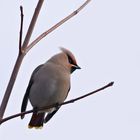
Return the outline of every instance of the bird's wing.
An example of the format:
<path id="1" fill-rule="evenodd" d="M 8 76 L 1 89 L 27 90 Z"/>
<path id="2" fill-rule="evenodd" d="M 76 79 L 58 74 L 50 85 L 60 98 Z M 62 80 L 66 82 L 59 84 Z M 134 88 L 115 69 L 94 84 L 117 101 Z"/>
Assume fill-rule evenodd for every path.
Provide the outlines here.
<path id="1" fill-rule="evenodd" d="M 44 123 L 47 123 L 54 115 L 60 108 L 60 105 L 59 107 L 55 107 L 57 108 L 52 112 L 47 114 L 47 115 L 44 120 Z M 67 93 L 67 96 L 65 97 L 67 97 L 70 90 L 70 86 Z M 58 105 L 59 105 L 59 104 L 58 103 Z"/>
<path id="2" fill-rule="evenodd" d="M 35 74 L 43 65 L 44 64 L 40 65 L 34 70 L 32 74 L 27 88 L 22 102 L 21 111 L 22 112 L 26 111 L 26 109 L 29 97 L 30 90 L 32 85 L 34 81 L 33 82 L 33 78 Z M 25 118 L 24 117 L 24 115 L 21 115 L 21 119 Z"/>

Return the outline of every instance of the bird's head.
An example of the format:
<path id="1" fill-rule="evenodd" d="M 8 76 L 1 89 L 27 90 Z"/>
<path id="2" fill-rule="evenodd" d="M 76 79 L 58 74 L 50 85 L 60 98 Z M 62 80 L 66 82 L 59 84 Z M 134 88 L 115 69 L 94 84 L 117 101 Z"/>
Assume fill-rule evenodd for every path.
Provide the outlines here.
<path id="1" fill-rule="evenodd" d="M 70 73 L 72 73 L 77 69 L 81 69 L 78 65 L 74 56 L 72 53 L 72 52 L 65 48 L 61 47 L 60 49 L 62 52 L 57 54 L 53 56 L 50 60 L 57 64 L 61 65 L 70 71 Z"/>

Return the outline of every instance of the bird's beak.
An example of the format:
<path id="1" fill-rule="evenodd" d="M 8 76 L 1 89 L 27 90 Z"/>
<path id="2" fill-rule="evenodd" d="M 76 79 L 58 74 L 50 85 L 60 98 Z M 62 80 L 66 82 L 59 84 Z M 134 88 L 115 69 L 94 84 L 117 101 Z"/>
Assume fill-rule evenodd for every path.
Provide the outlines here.
<path id="1" fill-rule="evenodd" d="M 77 65 L 72 65 L 73 68 L 77 69 L 81 69 L 81 67 Z"/>
<path id="2" fill-rule="evenodd" d="M 79 67 L 78 65 L 74 67 L 77 69 L 81 69 L 81 67 Z"/>
<path id="3" fill-rule="evenodd" d="M 73 73 L 76 69 L 80 69 L 82 68 L 77 65 L 75 65 L 71 64 L 71 73 Z"/>

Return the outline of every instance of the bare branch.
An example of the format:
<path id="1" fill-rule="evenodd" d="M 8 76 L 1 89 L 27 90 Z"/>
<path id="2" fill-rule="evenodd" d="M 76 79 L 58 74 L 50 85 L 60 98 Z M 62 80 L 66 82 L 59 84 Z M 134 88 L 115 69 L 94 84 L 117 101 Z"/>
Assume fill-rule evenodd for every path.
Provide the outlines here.
<path id="1" fill-rule="evenodd" d="M 74 102 L 82 99 L 94 94 L 109 87 L 113 86 L 114 82 L 110 82 L 110 83 L 96 90 L 82 96 L 78 97 L 74 99 L 72 99 L 68 101 L 66 101 L 58 105 L 59 104 L 53 104 L 55 105 L 48 106 L 37 111 L 40 111 L 52 108 L 52 107 L 56 107 L 66 105 L 70 103 L 74 103 Z M 1 124 L 11 119 L 18 117 L 22 115 L 28 114 L 33 112 L 34 110 L 33 109 L 28 111 L 27 111 L 15 114 L 16 115 L 12 115 L 1 120 L 0 123 Z"/>
<path id="2" fill-rule="evenodd" d="M 113 86 L 114 82 L 111 82 L 106 85 L 96 90 L 82 96 L 78 97 L 74 99 L 72 99 L 61 104 L 60 106 L 63 105 L 71 103 L 75 103 L 74 102 L 82 99 L 91 95 L 93 95 L 93 94 L 105 89 L 111 86 Z"/>
<path id="3" fill-rule="evenodd" d="M 37 20 L 40 10 L 44 1 L 45 0 L 39 0 L 37 5 L 35 9 L 35 11 L 30 24 L 26 35 L 25 39 L 23 43 L 22 49 L 24 52 L 24 50 L 27 46 L 30 40 L 33 30 L 35 26 L 35 24 Z"/>
<path id="4" fill-rule="evenodd" d="M 7 105 L 9 98 L 11 94 L 12 89 L 16 79 L 18 71 L 19 71 L 19 68 L 23 59 L 23 55 L 22 54 L 17 56 L 19 57 L 17 59 L 12 73 L 8 84 L 3 98 L 0 108 L 0 121 L 2 119 Z"/>
<path id="5" fill-rule="evenodd" d="M 22 42 L 23 28 L 23 19 L 24 15 L 23 12 L 23 8 L 24 7 L 20 6 L 21 18 L 20 28 L 19 39 L 19 53 L 22 53 L 21 46 L 22 48 Z"/>
<path id="6" fill-rule="evenodd" d="M 25 52 L 26 53 L 34 46 L 42 39 L 48 35 L 50 33 L 63 24 L 71 18 L 73 17 L 81 11 L 91 0 L 88 0 L 82 4 L 79 8 L 66 17 L 56 24 L 46 31 L 40 35 L 30 44 L 29 45 L 26 49 Z"/>

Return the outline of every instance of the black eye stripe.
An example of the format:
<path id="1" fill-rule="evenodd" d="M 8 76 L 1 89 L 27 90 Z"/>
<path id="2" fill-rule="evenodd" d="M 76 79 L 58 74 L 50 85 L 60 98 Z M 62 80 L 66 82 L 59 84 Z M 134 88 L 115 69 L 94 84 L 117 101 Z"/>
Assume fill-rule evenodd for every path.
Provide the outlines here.
<path id="1" fill-rule="evenodd" d="M 68 60 L 70 64 L 74 64 L 74 62 L 70 56 L 68 56 Z"/>

